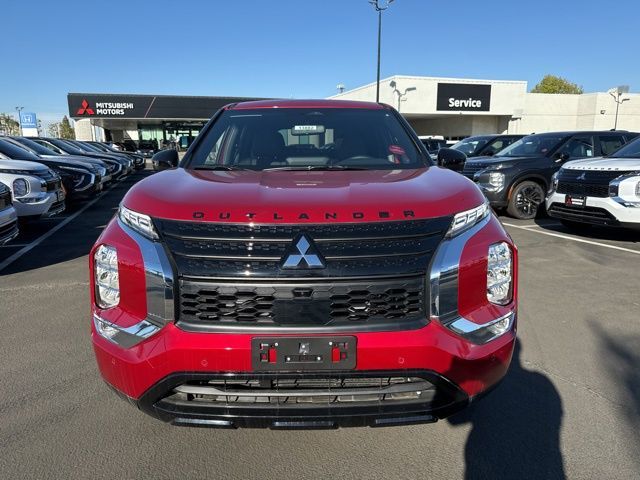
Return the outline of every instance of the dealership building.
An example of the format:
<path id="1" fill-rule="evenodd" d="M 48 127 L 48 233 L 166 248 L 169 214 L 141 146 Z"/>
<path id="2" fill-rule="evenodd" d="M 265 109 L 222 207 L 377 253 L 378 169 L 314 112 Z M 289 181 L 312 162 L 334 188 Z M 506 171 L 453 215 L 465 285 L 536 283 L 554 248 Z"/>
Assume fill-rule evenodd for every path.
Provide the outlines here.
<path id="1" fill-rule="evenodd" d="M 394 106 L 406 117 L 419 135 L 441 135 L 448 139 L 457 139 L 472 135 L 500 133 L 527 133 L 566 130 L 609 130 L 614 128 L 617 104 L 613 97 L 607 92 L 587 93 L 578 95 L 529 93 L 526 81 L 460 79 L 396 75 L 380 81 L 380 101 Z M 228 103 L 257 99 L 242 97 L 210 97 L 69 93 L 68 98 L 69 114 L 76 122 L 76 136 L 81 139 L 180 141 L 184 145 L 188 144 L 217 109 Z M 640 132 L 640 94 L 629 93 L 622 97 L 625 101 L 619 106 L 617 128 Z M 376 101 L 376 83 L 366 85 L 334 95 L 333 99 Z"/>

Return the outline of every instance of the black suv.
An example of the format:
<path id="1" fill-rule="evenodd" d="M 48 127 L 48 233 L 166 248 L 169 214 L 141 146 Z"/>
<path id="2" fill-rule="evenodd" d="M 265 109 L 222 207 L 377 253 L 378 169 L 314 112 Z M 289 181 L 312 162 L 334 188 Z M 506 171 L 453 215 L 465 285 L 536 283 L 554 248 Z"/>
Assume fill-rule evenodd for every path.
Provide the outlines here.
<path id="1" fill-rule="evenodd" d="M 535 134 L 524 137 L 492 156 L 477 157 L 466 161 L 464 165 L 463 174 L 477 183 L 495 209 L 505 208 L 511 216 L 521 219 L 530 219 L 535 218 L 544 199 L 553 175 L 566 161 L 607 155 L 639 134 L 622 131 L 570 131 Z"/>

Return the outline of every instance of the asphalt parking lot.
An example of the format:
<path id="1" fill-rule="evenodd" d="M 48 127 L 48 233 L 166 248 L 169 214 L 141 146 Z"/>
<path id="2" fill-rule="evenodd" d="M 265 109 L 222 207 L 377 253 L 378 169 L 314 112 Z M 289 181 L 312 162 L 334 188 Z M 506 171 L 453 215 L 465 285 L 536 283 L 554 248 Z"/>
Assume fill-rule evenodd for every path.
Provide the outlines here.
<path id="1" fill-rule="evenodd" d="M 524 222 L 502 217 L 520 250 L 520 304 L 518 349 L 507 378 L 496 391 L 461 414 L 433 425 L 328 431 L 211 430 L 170 427 L 140 413 L 113 394 L 99 378 L 90 343 L 87 253 L 129 187 L 147 173 L 139 173 L 115 186 L 91 203 L 74 207 L 60 217 L 34 223 L 10 246 L 0 247 L 0 355 L 0 418 L 0 470 L 3 478 L 324 478 L 602 478 L 613 479 L 638 478 L 640 469 L 640 295 L 640 234 L 596 229 L 582 236 L 569 232 L 552 219 Z"/>

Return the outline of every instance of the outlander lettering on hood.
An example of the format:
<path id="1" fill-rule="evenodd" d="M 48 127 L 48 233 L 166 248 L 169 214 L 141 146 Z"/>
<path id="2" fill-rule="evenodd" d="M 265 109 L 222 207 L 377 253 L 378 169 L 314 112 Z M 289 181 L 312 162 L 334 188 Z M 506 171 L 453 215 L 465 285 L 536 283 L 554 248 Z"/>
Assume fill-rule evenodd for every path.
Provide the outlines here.
<path id="1" fill-rule="evenodd" d="M 193 219 L 214 221 L 218 220 L 223 221 L 244 221 L 248 220 L 255 221 L 267 221 L 272 220 L 276 221 L 285 219 L 281 213 L 275 212 L 269 215 L 263 215 L 253 212 L 248 212 L 238 218 L 234 218 L 232 212 L 222 211 L 212 214 L 202 211 L 197 211 L 193 212 Z M 350 219 L 354 220 L 379 219 L 388 219 L 392 218 L 392 212 L 379 210 L 376 215 L 371 215 L 367 216 L 364 212 L 353 211 L 348 219 L 344 218 L 337 212 L 324 212 L 322 215 L 327 222 L 336 221 L 344 221 Z M 414 218 L 416 213 L 412 210 L 403 210 L 397 213 L 402 218 Z M 299 220 L 309 220 L 313 217 L 309 213 L 301 212 L 293 216 Z"/>

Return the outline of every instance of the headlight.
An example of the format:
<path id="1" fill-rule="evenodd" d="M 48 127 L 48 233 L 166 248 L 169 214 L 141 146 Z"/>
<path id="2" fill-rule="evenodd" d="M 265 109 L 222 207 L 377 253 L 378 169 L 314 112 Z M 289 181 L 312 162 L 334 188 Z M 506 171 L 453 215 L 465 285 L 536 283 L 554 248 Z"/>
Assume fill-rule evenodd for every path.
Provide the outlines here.
<path id="1" fill-rule="evenodd" d="M 511 249 L 506 242 L 490 245 L 488 253 L 487 282 L 487 299 L 492 303 L 501 305 L 505 305 L 511 302 L 512 298 L 512 274 L 513 270 Z"/>
<path id="2" fill-rule="evenodd" d="M 73 178 L 74 186 L 79 186 L 84 180 L 87 173 L 85 170 L 77 168 L 64 166 L 59 168 L 63 169 L 62 170 L 70 174 Z"/>
<path id="3" fill-rule="evenodd" d="M 609 197 L 617 197 L 623 201 L 633 205 L 635 207 L 638 202 L 638 197 L 640 197 L 640 173 L 635 172 L 624 174 L 609 183 Z"/>
<path id="4" fill-rule="evenodd" d="M 118 305 L 120 298 L 117 253 L 115 247 L 105 245 L 101 245 L 96 251 L 94 255 L 94 269 L 96 289 L 96 303 L 101 308 L 111 308 Z"/>
<path id="5" fill-rule="evenodd" d="M 149 239 L 155 240 L 159 238 L 154 226 L 149 216 L 132 211 L 123 206 L 120 206 L 118 214 L 120 220 L 128 226 Z"/>
<path id="6" fill-rule="evenodd" d="M 505 180 L 505 174 L 498 171 L 478 171 L 474 176 L 474 181 L 479 184 L 483 188 L 492 191 L 497 191 L 501 190 L 504 186 Z"/>
<path id="7" fill-rule="evenodd" d="M 24 196 L 28 194 L 30 189 L 29 184 L 24 178 L 19 178 L 13 181 L 13 189 L 14 197 L 20 197 Z"/>
<path id="8" fill-rule="evenodd" d="M 470 228 L 481 221 L 483 219 L 488 216 L 490 209 L 487 201 L 478 207 L 456 214 L 454 218 L 447 234 L 448 237 L 452 237 L 457 235 Z"/>

